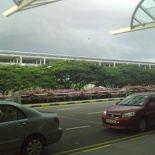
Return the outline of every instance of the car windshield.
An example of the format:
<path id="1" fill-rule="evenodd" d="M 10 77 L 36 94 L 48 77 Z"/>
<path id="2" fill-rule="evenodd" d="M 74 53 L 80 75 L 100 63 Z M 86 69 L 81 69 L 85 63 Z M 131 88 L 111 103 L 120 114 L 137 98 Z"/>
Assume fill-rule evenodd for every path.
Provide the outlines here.
<path id="1" fill-rule="evenodd" d="M 131 95 L 129 96 L 128 96 L 118 103 L 118 105 L 131 106 L 143 106 L 146 101 L 148 97 L 147 95 Z"/>

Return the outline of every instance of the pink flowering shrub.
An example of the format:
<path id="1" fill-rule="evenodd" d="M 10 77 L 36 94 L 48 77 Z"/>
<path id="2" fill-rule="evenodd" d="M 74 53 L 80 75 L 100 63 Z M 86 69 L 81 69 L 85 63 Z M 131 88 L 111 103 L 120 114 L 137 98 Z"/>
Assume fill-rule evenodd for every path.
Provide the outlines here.
<path id="1" fill-rule="evenodd" d="M 95 98 L 103 98 L 112 97 L 111 93 L 114 91 L 119 91 L 119 89 L 107 88 L 103 88 L 95 87 L 89 90 L 75 90 L 71 89 L 61 90 L 44 90 L 46 89 L 38 90 L 28 90 L 22 91 L 22 103 L 41 103 L 52 102 L 67 101 L 84 100 Z"/>

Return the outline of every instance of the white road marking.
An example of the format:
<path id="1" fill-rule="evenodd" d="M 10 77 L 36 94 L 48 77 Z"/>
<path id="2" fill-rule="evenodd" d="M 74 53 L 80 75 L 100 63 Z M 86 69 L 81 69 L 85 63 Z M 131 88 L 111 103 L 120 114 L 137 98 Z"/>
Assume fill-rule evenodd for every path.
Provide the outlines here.
<path id="1" fill-rule="evenodd" d="M 82 107 L 74 107 L 72 108 L 65 108 L 57 109 L 61 111 L 64 110 L 71 110 L 80 109 Z"/>
<path id="2" fill-rule="evenodd" d="M 100 112 L 93 112 L 87 114 L 89 115 L 94 114 L 103 113 L 103 111 L 98 111 Z"/>
<path id="3" fill-rule="evenodd" d="M 73 118 L 67 117 L 59 116 L 59 118 L 63 118 L 76 121 L 84 122 L 88 123 L 97 124 L 101 125 L 103 123 L 100 122 L 88 121 L 80 119 Z"/>
<path id="4" fill-rule="evenodd" d="M 89 125 L 87 126 L 82 126 L 69 128 L 66 128 L 66 130 L 72 130 L 85 128 L 91 127 Z"/>

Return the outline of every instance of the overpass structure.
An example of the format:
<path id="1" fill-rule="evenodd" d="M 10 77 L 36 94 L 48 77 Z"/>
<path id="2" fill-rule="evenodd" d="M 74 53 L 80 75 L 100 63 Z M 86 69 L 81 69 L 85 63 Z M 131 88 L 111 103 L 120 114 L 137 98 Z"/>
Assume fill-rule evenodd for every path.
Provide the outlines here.
<path id="1" fill-rule="evenodd" d="M 41 65 L 46 64 L 51 61 L 56 60 L 74 60 L 85 61 L 94 62 L 98 65 L 101 66 L 101 65 L 109 67 L 114 67 L 119 66 L 125 64 L 133 64 L 137 65 L 142 68 L 155 68 L 155 62 L 151 62 L 135 61 L 125 60 L 109 59 L 93 57 L 79 56 L 64 55 L 40 53 L 26 52 L 16 51 L 12 51 L 0 50 L 0 65 L 13 65 L 28 66 L 37 66 Z"/>

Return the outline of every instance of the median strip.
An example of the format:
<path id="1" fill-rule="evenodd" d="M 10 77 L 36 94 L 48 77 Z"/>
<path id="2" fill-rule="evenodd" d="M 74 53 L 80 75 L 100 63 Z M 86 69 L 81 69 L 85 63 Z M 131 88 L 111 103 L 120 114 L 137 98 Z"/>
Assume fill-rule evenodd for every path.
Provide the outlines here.
<path id="1" fill-rule="evenodd" d="M 76 104 L 89 103 L 104 102 L 108 102 L 113 101 L 117 102 L 121 100 L 123 98 L 111 98 L 107 99 L 104 99 L 90 100 L 76 101 L 72 102 L 74 101 L 59 102 L 47 103 L 33 104 L 26 104 L 26 106 L 30 108 L 41 107 L 56 106 L 67 105 L 72 104 Z"/>

